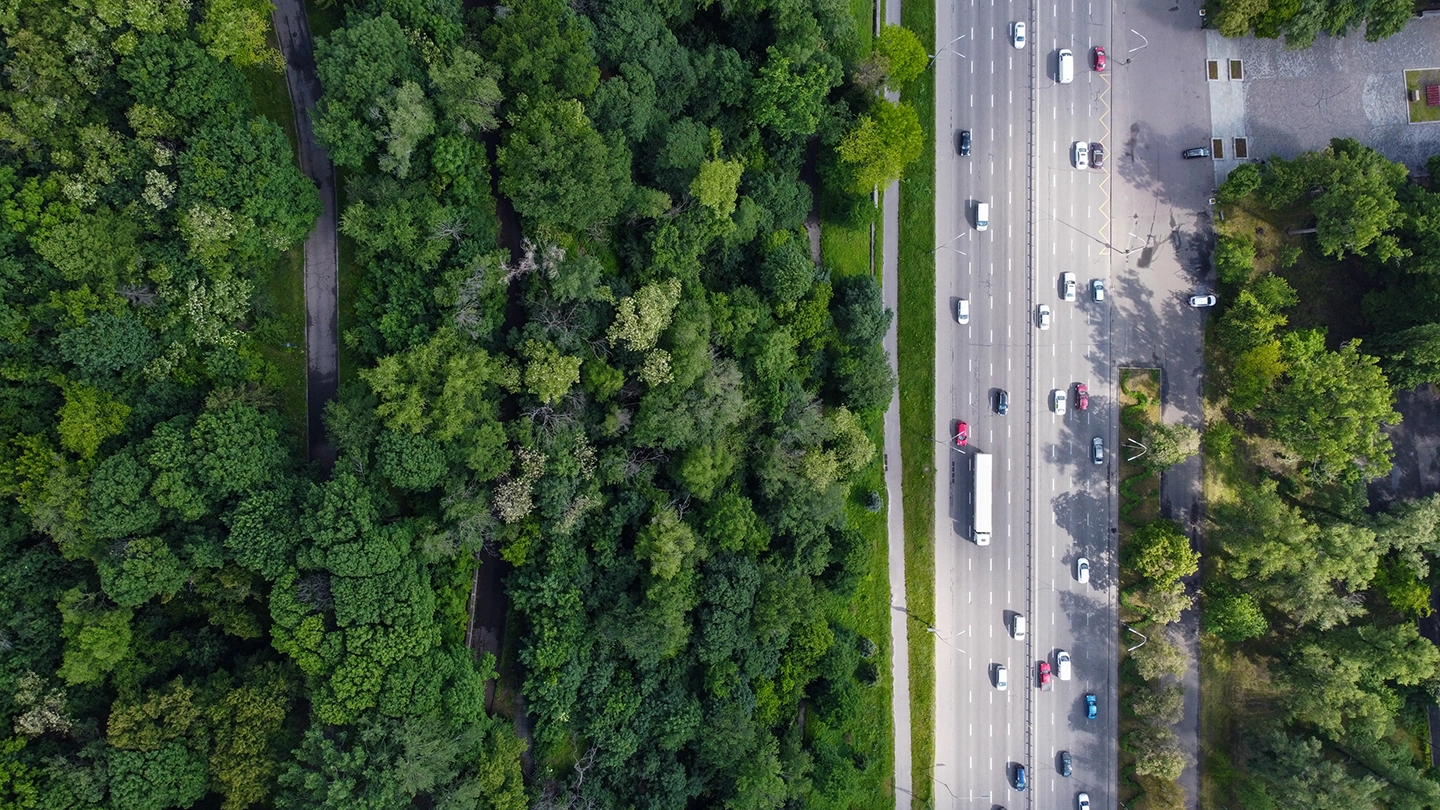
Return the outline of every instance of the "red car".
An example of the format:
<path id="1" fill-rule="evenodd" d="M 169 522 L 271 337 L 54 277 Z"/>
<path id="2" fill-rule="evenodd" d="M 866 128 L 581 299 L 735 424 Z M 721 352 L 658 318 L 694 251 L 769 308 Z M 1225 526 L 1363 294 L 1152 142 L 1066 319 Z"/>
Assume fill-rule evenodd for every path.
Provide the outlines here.
<path id="1" fill-rule="evenodd" d="M 1041 687 L 1048 686 L 1051 682 L 1051 669 L 1050 664 L 1046 661 L 1039 662 L 1039 683 Z"/>
<path id="2" fill-rule="evenodd" d="M 965 447 L 968 443 L 969 436 L 967 423 L 963 421 L 957 421 L 954 439 L 957 447 Z"/>
<path id="3" fill-rule="evenodd" d="M 1104 72 L 1106 65 L 1106 52 L 1104 47 L 1098 46 L 1093 49 L 1093 63 L 1095 72 Z"/>
<path id="4" fill-rule="evenodd" d="M 1076 385 L 1076 406 L 1078 410 L 1087 410 L 1089 401 L 1088 388 L 1085 384 L 1081 383 Z"/>

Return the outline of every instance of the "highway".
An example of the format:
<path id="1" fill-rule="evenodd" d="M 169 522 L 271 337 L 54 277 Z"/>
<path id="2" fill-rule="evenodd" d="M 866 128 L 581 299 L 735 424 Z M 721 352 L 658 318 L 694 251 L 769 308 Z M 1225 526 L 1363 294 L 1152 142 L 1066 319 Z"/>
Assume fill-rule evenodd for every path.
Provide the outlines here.
<path id="1" fill-rule="evenodd" d="M 1075 793 L 1086 790 L 1096 808 L 1115 807 L 1115 611 L 1113 459 L 1117 426 L 1111 345 L 1111 301 L 1091 301 L 1090 280 L 1109 282 L 1112 257 L 1108 170 L 1076 169 L 1071 162 L 1073 141 L 1109 143 L 1110 74 L 1090 70 L 1091 47 L 1109 44 L 1110 5 L 1079 0 L 1030 4 L 972 0 L 942 0 L 937 7 L 936 317 L 937 321 L 936 464 L 937 468 L 936 613 L 933 626 L 937 639 L 935 800 L 937 808 L 1074 807 Z M 970 538 L 972 452 L 995 456 L 993 544 L 977 547 Z M 1074 679 L 1037 689 L 1037 666 L 1063 648 L 1074 657 Z M 1057 49 L 1065 47 L 1075 54 L 1074 82 L 1057 83 Z M 1091 582 L 1081 585 L 1074 577 L 1074 561 L 1083 554 L 1092 562 Z M 1078 276 L 1077 301 L 1062 301 L 1061 272 Z M 969 448 L 956 449 L 951 441 L 957 419 L 970 425 Z M 1010 623 L 1016 612 L 1027 615 L 1029 631 L 1024 641 L 1011 638 Z M 957 134 L 967 128 L 974 135 L 971 156 L 957 155 Z M 975 230 L 975 202 L 990 205 L 988 230 Z M 1089 385 L 1090 409 L 1075 409 L 1074 384 Z M 1026 22 L 1026 48 L 1012 47 L 1011 23 Z M 1106 446 L 1105 464 L 1091 463 L 1091 441 L 1099 435 Z M 1099 718 L 1085 719 L 1083 697 L 1088 692 L 1098 696 Z M 970 301 L 970 323 L 956 323 L 955 304 L 961 297 Z M 1045 303 L 1054 313 L 1050 329 L 1038 329 L 1037 307 Z M 1058 753 L 1072 752 L 1074 775 L 1059 776 Z M 1058 388 L 1067 404 L 1066 415 L 1053 414 L 1050 394 Z M 995 413 L 994 398 L 1001 388 L 1009 393 L 1008 415 Z M 993 683 L 997 664 L 1007 667 L 1009 687 L 1001 692 Z M 1026 767 L 1028 790 L 1014 789 L 1015 768 Z"/>

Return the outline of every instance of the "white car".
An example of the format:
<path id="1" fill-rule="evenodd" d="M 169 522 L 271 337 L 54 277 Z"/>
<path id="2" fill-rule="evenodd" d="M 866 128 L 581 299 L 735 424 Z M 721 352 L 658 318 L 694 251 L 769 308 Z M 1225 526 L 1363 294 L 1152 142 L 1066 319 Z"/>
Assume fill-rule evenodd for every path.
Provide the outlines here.
<path id="1" fill-rule="evenodd" d="M 1004 691 L 1007 689 L 1008 681 L 1008 675 L 1007 666 L 1003 665 L 996 665 L 995 676 L 995 685 L 997 690 Z"/>
<path id="2" fill-rule="evenodd" d="M 1091 805 L 1088 793 L 1084 792 L 1080 792 L 1077 796 L 1077 810 L 1091 810 Z"/>
<path id="3" fill-rule="evenodd" d="M 957 301 L 956 310 L 956 319 L 958 324 L 968 324 L 970 318 L 969 311 L 969 300 L 961 298 Z"/>
<path id="4" fill-rule="evenodd" d="M 1051 323 L 1051 310 L 1048 305 L 1042 304 L 1038 307 L 1039 323 L 1040 330 L 1049 330 Z"/>
<path id="5" fill-rule="evenodd" d="M 1088 144 L 1084 141 L 1075 141 L 1073 147 L 1073 159 L 1075 168 L 1080 169 L 1084 169 L 1088 168 Z"/>
<path id="6" fill-rule="evenodd" d="M 1188 301 L 1190 306 L 1196 308 L 1203 308 L 1216 306 L 1217 300 L 1216 296 L 1211 294 L 1206 295 L 1197 295 L 1189 297 Z"/>
<path id="7" fill-rule="evenodd" d="M 1071 680 L 1072 672 L 1071 658 L 1068 652 L 1064 649 L 1057 651 L 1056 660 L 1057 677 L 1063 681 L 1067 681 Z"/>
<path id="8" fill-rule="evenodd" d="M 1052 393 L 1052 409 L 1056 415 L 1063 416 L 1066 412 L 1068 396 L 1064 389 L 1054 389 Z"/>
<path id="9" fill-rule="evenodd" d="M 1106 293 L 1104 284 L 1101 279 L 1093 279 L 1091 285 L 1092 299 L 1097 302 L 1101 302 L 1105 300 Z"/>
<path id="10" fill-rule="evenodd" d="M 1024 22 L 1014 22 L 1012 25 L 1012 40 L 1013 46 L 1017 49 L 1024 49 L 1026 41 L 1026 26 Z"/>
<path id="11" fill-rule="evenodd" d="M 1090 565 L 1088 559 L 1084 557 L 1077 558 L 1075 566 L 1075 572 L 1076 580 L 1082 584 L 1088 583 L 1090 570 Z"/>
<path id="12" fill-rule="evenodd" d="M 1072 302 L 1076 301 L 1077 293 L 1077 282 L 1075 273 L 1071 272 L 1066 272 L 1062 274 L 1062 283 L 1063 299 L 1067 302 Z"/>

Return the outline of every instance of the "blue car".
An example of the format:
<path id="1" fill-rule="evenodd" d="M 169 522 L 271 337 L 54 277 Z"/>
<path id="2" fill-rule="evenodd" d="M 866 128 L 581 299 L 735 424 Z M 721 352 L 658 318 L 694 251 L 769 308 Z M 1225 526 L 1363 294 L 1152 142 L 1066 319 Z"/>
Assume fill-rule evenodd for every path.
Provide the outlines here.
<path id="1" fill-rule="evenodd" d="M 1086 694 L 1084 699 L 1085 701 L 1087 719 L 1095 719 L 1098 713 L 1096 696 L 1093 694 Z"/>
<path id="2" fill-rule="evenodd" d="M 1014 783 L 1016 791 L 1024 791 L 1026 787 L 1026 773 L 1024 765 L 1017 765 L 1015 770 Z"/>

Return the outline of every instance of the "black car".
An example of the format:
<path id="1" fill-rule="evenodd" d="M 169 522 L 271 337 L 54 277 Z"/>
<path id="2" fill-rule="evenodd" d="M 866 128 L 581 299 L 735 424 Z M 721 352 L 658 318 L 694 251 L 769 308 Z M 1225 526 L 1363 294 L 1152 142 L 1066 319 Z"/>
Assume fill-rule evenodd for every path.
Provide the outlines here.
<path id="1" fill-rule="evenodd" d="M 1103 168 L 1105 156 L 1105 152 L 1103 144 L 1097 142 L 1090 144 L 1089 149 L 1090 153 L 1089 160 L 1091 168 L 1099 170 Z"/>
<path id="2" fill-rule="evenodd" d="M 1059 772 L 1062 777 L 1071 777 L 1072 773 L 1072 758 L 1070 752 L 1066 751 L 1060 751 L 1060 765 Z"/>
<path id="3" fill-rule="evenodd" d="M 1005 415 L 1008 411 L 1008 391 L 1001 389 L 997 393 L 995 409 L 998 414 Z"/>
<path id="4" fill-rule="evenodd" d="M 960 156 L 971 156 L 972 139 L 971 130 L 963 130 L 959 132 L 958 145 L 958 151 Z"/>
<path id="5" fill-rule="evenodd" d="M 1184 150 L 1181 155 L 1185 159 L 1190 159 L 1207 158 L 1211 157 L 1211 150 L 1207 147 L 1197 147 Z"/>

